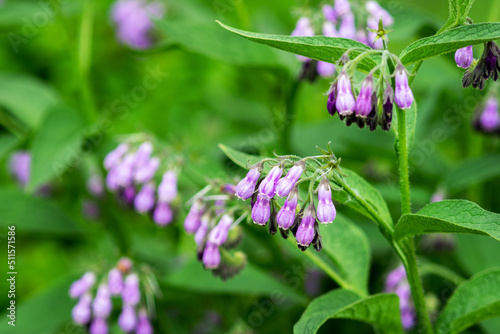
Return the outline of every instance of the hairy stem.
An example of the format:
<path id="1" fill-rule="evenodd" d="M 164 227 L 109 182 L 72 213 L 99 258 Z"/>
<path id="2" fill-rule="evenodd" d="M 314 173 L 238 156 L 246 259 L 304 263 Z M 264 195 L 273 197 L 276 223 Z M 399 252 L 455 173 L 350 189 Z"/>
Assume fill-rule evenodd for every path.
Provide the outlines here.
<path id="1" fill-rule="evenodd" d="M 411 213 L 411 209 L 410 186 L 409 179 L 408 146 L 407 142 L 406 119 L 406 112 L 398 107 L 397 106 L 398 127 L 397 150 L 398 161 L 399 167 L 399 178 L 401 198 L 401 206 L 402 214 L 406 214 Z"/>

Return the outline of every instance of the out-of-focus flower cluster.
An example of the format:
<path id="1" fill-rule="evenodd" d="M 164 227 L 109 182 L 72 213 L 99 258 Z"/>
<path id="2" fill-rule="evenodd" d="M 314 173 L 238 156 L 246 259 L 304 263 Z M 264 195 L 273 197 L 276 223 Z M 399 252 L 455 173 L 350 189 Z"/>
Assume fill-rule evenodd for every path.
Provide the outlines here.
<path id="1" fill-rule="evenodd" d="M 113 6 L 111 12 L 111 16 L 113 21 L 116 26 L 116 34 L 119 41 L 133 48 L 140 49 L 145 49 L 150 47 L 152 43 L 152 37 L 153 19 L 158 19 L 164 16 L 165 10 L 163 3 L 157 1 L 135 0 L 117 0 Z"/>
<path id="2" fill-rule="evenodd" d="M 406 331 L 414 327 L 415 323 L 416 314 L 411 295 L 410 285 L 409 285 L 405 269 L 403 265 L 401 265 L 390 272 L 386 279 L 385 286 L 385 292 L 393 292 L 399 297 L 400 301 L 400 307 L 402 325 Z"/>
<path id="3" fill-rule="evenodd" d="M 90 334 L 106 334 L 109 332 L 108 327 L 109 318 L 113 310 L 113 298 L 120 298 L 122 303 L 120 314 L 118 318 L 118 325 L 125 333 L 148 334 L 152 334 L 153 330 L 147 310 L 146 303 L 147 300 L 146 293 L 141 291 L 141 283 L 144 287 L 152 281 L 146 279 L 142 280 L 139 275 L 132 267 L 132 262 L 127 258 L 122 258 L 107 274 L 100 278 L 93 272 L 87 272 L 79 279 L 72 283 L 69 291 L 70 297 L 78 300 L 72 311 L 72 317 L 74 322 L 80 325 L 87 327 Z M 145 291 L 156 291 L 156 287 L 149 287 Z"/>
<path id="4" fill-rule="evenodd" d="M 162 226 L 168 225 L 173 221 L 174 213 L 174 204 L 178 194 L 177 185 L 177 174 L 175 165 L 178 162 L 173 162 L 168 166 L 163 167 L 162 162 L 159 157 L 153 155 L 154 148 L 152 142 L 146 141 L 141 143 L 131 142 L 127 142 L 121 144 L 107 155 L 104 161 L 104 166 L 107 171 L 106 182 L 107 188 L 111 191 L 117 194 L 121 201 L 126 205 L 133 207 L 136 212 L 143 214 L 151 214 L 152 218 L 157 225 Z"/>
<path id="5" fill-rule="evenodd" d="M 184 222 L 184 229 L 190 234 L 194 234 L 194 239 L 197 246 L 198 259 L 202 262 L 205 268 L 213 271 L 214 275 L 219 276 L 223 279 L 229 278 L 235 275 L 244 268 L 246 261 L 246 257 L 244 253 L 240 252 L 231 252 L 240 242 L 243 236 L 241 228 L 237 225 L 246 217 L 243 213 L 235 222 L 234 217 L 236 212 L 241 212 L 240 208 L 236 205 L 235 188 L 233 184 L 215 182 L 208 186 L 193 197 L 192 202 L 193 202 Z"/>
<path id="6" fill-rule="evenodd" d="M 476 130 L 486 134 L 493 134 L 500 135 L 500 115 L 498 99 L 494 96 L 490 96 L 487 100 L 483 108 L 479 110 L 474 120 L 473 125 Z"/>
<path id="7" fill-rule="evenodd" d="M 356 40 L 372 48 L 380 49 L 384 46 L 382 39 L 377 39 L 377 35 L 374 31 L 378 30 L 380 20 L 386 28 L 394 23 L 392 16 L 375 1 L 367 1 L 365 7 L 355 7 L 353 12 L 349 0 L 335 0 L 333 6 L 329 4 L 325 4 L 322 8 L 322 20 L 317 24 L 311 18 L 304 16 L 299 19 L 291 35 L 311 37 L 317 35 L 323 35 L 329 37 L 338 37 Z M 304 63 L 304 65 L 301 77 L 314 81 L 317 75 L 324 77 L 329 77 L 333 75 L 335 71 L 335 64 L 321 61 L 315 61 L 303 56 L 297 56 L 298 59 Z M 316 25 L 321 25 L 321 31 L 314 29 Z M 357 23 L 355 17 L 360 18 Z"/>
<path id="8" fill-rule="evenodd" d="M 480 58 L 476 61 L 473 57 L 473 50 L 471 45 L 457 50 L 455 54 L 455 61 L 459 67 L 466 69 L 463 77 L 462 82 L 464 88 L 471 86 L 474 88 L 478 88 L 482 90 L 486 85 L 486 81 L 491 78 L 496 82 L 498 78 L 500 69 L 500 47 L 492 41 L 491 41 L 484 44 L 483 52 Z"/>

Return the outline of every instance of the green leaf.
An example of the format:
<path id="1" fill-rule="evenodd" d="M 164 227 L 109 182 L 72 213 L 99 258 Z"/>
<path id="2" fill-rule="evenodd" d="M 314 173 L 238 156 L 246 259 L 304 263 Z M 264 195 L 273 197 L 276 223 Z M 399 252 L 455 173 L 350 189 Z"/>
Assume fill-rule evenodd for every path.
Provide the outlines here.
<path id="1" fill-rule="evenodd" d="M 468 25 L 455 28 L 436 35 L 420 39 L 406 47 L 400 54 L 400 59 L 405 66 L 422 60 L 443 54 L 471 45 L 479 44 L 500 38 L 500 23 L 480 23 L 478 24 Z"/>
<path id="2" fill-rule="evenodd" d="M 415 130 L 417 122 L 417 104 L 414 100 L 410 108 L 406 110 L 405 114 L 406 120 L 407 145 L 408 151 L 410 151 L 415 135 Z M 396 132 L 396 138 L 398 138 L 398 123 L 397 114 L 395 111 L 393 114 L 393 124 L 391 127 Z"/>
<path id="3" fill-rule="evenodd" d="M 79 115 L 71 109 L 63 107 L 58 107 L 53 109 L 44 121 L 40 130 L 35 137 L 32 148 L 32 160 L 30 180 L 28 186 L 28 190 L 33 191 L 37 189 L 40 185 L 49 181 L 55 177 L 62 177 L 63 173 L 69 168 L 75 167 L 80 160 L 83 153 L 81 149 L 84 125 L 83 121 Z"/>
<path id="4" fill-rule="evenodd" d="M 249 66 L 261 66 L 282 67 L 290 62 L 281 54 L 271 49 L 246 41 L 223 30 L 213 23 L 162 21 L 156 21 L 158 28 L 165 33 L 167 43 L 175 43 L 190 51 L 197 53 L 222 61 L 238 65 Z"/>
<path id="5" fill-rule="evenodd" d="M 378 190 L 377 190 L 364 179 L 354 172 L 346 168 L 342 168 L 342 171 L 346 176 L 343 181 L 352 189 L 368 202 L 372 207 L 388 224 L 392 224 L 392 219 L 386 203 Z M 265 158 L 261 156 L 250 155 L 233 149 L 222 144 L 218 145 L 228 157 L 234 162 L 243 168 L 248 169 L 248 166 L 256 163 Z M 372 218 L 372 216 L 356 199 L 351 197 L 345 190 L 332 191 L 332 198 L 352 208 L 370 218 Z"/>
<path id="6" fill-rule="evenodd" d="M 468 14 L 474 1 L 475 0 L 449 0 L 449 16 L 448 20 L 444 26 L 440 30 L 440 32 L 444 31 L 462 24 L 465 22 Z"/>
<path id="7" fill-rule="evenodd" d="M 25 20 L 32 17 L 41 11 L 42 8 L 39 3 L 35 3 L 30 1 L 25 1 L 17 0 L 15 1 L 6 1 L 6 3 L 2 5 L 2 9 L 0 12 L 0 27 L 5 28 L 10 27 L 13 25 L 20 25 L 25 24 L 24 18 Z M 10 40 L 12 32 L 7 33 L 7 38 Z M 19 34 L 20 37 L 23 37 L 23 34 Z"/>
<path id="8" fill-rule="evenodd" d="M 68 295 L 69 288 L 72 282 L 76 277 L 71 275 L 52 285 L 20 304 L 16 304 L 16 318 L 15 327 L 6 324 L 10 320 L 7 316 L 9 311 L 2 313 L 2 318 L 5 322 L 2 326 L 2 334 L 35 333 L 59 333 L 59 329 L 66 323 L 66 329 L 70 328 L 74 330 L 78 327 L 71 321 L 71 311 L 76 301 L 72 301 Z"/>
<path id="9" fill-rule="evenodd" d="M 4 158 L 18 143 L 19 139 L 14 136 L 10 134 L 4 134 L 0 135 L 0 159 Z"/>
<path id="10" fill-rule="evenodd" d="M 458 333 L 486 319 L 496 317 L 500 314 L 500 269 L 496 268 L 478 274 L 462 284 L 456 289 L 438 318 L 436 324 L 436 334 L 451 334 Z"/>
<path id="11" fill-rule="evenodd" d="M 361 49 L 350 52 L 350 57 L 354 58 L 362 52 L 372 49 L 362 43 L 350 39 L 340 38 L 335 38 L 323 36 L 305 37 L 294 37 L 283 35 L 277 35 L 256 33 L 245 31 L 230 27 L 219 22 L 218 23 L 224 28 L 232 32 L 249 40 L 299 55 L 318 60 L 331 63 L 338 60 L 348 49 L 354 48 Z M 368 57 L 363 59 L 357 67 L 364 72 L 368 72 L 379 63 L 375 60 L 378 56 Z"/>
<path id="12" fill-rule="evenodd" d="M 459 191 L 465 189 L 469 186 L 483 182 L 500 175 L 500 155 L 491 155 L 471 159 L 465 161 L 447 173 L 444 181 L 446 188 L 452 191 Z"/>
<path id="13" fill-rule="evenodd" d="M 179 270 L 170 273 L 161 281 L 164 283 L 176 288 L 181 288 L 202 293 L 213 294 L 257 295 L 272 296 L 277 293 L 297 303 L 306 304 L 308 300 L 302 295 L 293 290 L 283 283 L 270 276 L 266 273 L 249 264 L 236 276 L 226 281 L 214 276 L 209 270 L 205 270 L 200 262 L 193 259 L 182 265 Z"/>
<path id="14" fill-rule="evenodd" d="M 59 98 L 54 90 L 43 83 L 34 78 L 17 74 L 12 74 L 2 73 L 0 76 L 0 106 L 4 107 L 26 125 L 30 127 L 37 127 L 42 120 L 48 109 L 56 105 Z"/>
<path id="15" fill-rule="evenodd" d="M 490 212 L 483 209 L 473 202 L 462 200 L 446 200 L 440 202 L 432 203 L 426 206 L 416 214 L 407 214 L 402 216 L 396 226 L 394 232 L 394 238 L 397 240 L 407 237 L 427 233 L 439 233 L 443 232 L 454 233 L 464 233 L 490 236 L 500 241 L 500 214 Z"/>
<path id="16" fill-rule="evenodd" d="M 44 234 L 73 235 L 80 233 L 80 229 L 78 225 L 57 207 L 44 199 L 28 195 L 18 190 L 4 189 L 0 189 L 0 212 L 2 212 L 2 217 L 0 224 L 3 228 L 12 225 L 16 225 L 16 233 Z"/>
<path id="17" fill-rule="evenodd" d="M 335 318 L 339 318 L 356 320 L 372 324 L 378 329 L 380 333 L 389 333 L 394 334 L 403 333 L 400 317 L 399 304 L 399 298 L 394 294 L 378 294 L 362 299 L 352 292 L 346 290 L 338 289 L 325 294 L 313 300 L 308 306 L 297 323 L 294 326 L 294 333 L 299 334 L 311 334 L 316 333 L 321 326 L 329 319 Z"/>
<path id="18" fill-rule="evenodd" d="M 498 254 L 500 254 L 500 243 L 496 240 L 485 236 L 469 235 L 455 235 L 454 239 L 456 243 L 455 252 L 455 256 L 457 260 L 466 271 L 468 273 L 472 275 L 485 270 L 499 266 L 498 258 Z"/>

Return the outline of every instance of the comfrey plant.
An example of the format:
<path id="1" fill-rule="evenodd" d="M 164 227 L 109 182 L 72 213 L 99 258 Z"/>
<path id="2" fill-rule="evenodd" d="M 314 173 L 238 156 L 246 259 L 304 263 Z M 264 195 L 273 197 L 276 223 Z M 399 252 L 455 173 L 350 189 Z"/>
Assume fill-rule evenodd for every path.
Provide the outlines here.
<path id="1" fill-rule="evenodd" d="M 178 192 L 177 188 L 178 160 L 174 158 L 161 161 L 159 157 L 153 155 L 154 151 L 153 144 L 149 141 L 134 141 L 133 139 L 121 144 L 107 155 L 104 161 L 104 166 L 108 173 L 106 177 L 106 184 L 108 189 L 116 194 L 125 205 L 132 207 L 140 214 L 150 214 L 154 222 L 160 226 L 168 225 L 173 221 L 175 205 Z"/>
<path id="2" fill-rule="evenodd" d="M 331 261 L 307 249 L 304 253 L 341 287 L 312 301 L 294 327 L 294 332 L 315 333 L 328 318 L 347 318 L 372 323 L 378 332 L 401 333 L 412 326 L 419 333 L 457 333 L 498 314 L 500 277 L 499 270 L 486 271 L 464 281 L 448 268 L 439 267 L 434 274 L 449 278 L 460 285 L 432 322 L 416 257 L 414 236 L 429 233 L 464 233 L 486 235 L 500 240 L 500 215 L 484 210 L 474 203 L 463 200 L 442 200 L 429 204 L 417 212 L 412 211 L 410 191 L 409 156 L 416 127 L 417 107 L 411 87 L 425 59 L 456 51 L 455 60 L 459 66 L 466 69 L 463 85 L 483 89 L 489 77 L 496 81 L 498 75 L 500 50 L 493 41 L 500 38 L 500 23 L 486 23 L 474 24 L 467 16 L 474 0 L 450 1 L 450 18 L 436 34 L 413 42 L 397 56 L 388 49 L 385 13 L 371 1 L 367 7 L 377 10 L 370 31 L 383 49 L 375 49 L 354 39 L 315 35 L 314 22 L 310 18 L 300 20 L 292 36 L 263 34 L 240 30 L 221 24 L 228 31 L 253 41 L 295 54 L 315 61 L 341 66 L 328 93 L 327 109 L 332 115 L 336 113 L 349 125 L 355 122 L 361 127 L 366 125 L 373 130 L 378 126 L 394 133 L 401 201 L 401 212 L 391 214 L 381 194 L 364 179 L 343 165 L 341 172 L 338 167 L 339 162 L 331 150 L 321 151 L 322 156 L 305 158 L 288 155 L 271 158 L 253 156 L 222 146 L 227 156 L 242 167 L 250 169 L 247 176 L 236 186 L 236 195 L 243 199 L 251 199 L 251 217 L 256 224 L 269 226 L 271 232 L 292 230 L 300 249 L 313 245 L 327 255 Z M 387 293 L 369 295 L 367 286 L 370 255 L 362 252 L 362 241 L 353 248 L 357 234 L 342 220 L 320 228 L 324 241 L 317 230 L 318 222 L 329 223 L 336 217 L 332 199 L 357 211 L 375 223 L 402 263 L 404 268 L 397 269 L 398 279 L 392 279 Z M 334 22 L 351 26 L 349 12 L 355 12 L 354 2 L 336 0 L 334 5 L 325 7 L 324 12 L 325 21 Z M 482 130 L 497 131 L 498 116 L 496 100 L 490 99 L 478 120 Z M 332 241 L 325 236 L 338 224 L 344 227 L 342 238 Z M 474 61 L 470 45 L 485 44 L 481 59 Z M 311 181 L 306 191 L 300 184 L 307 180 Z M 313 195 L 317 189 L 317 204 Z M 286 198 L 283 205 L 278 197 Z M 365 79 L 356 82 L 362 74 Z M 350 254 L 351 262 L 345 257 Z"/>
<path id="3" fill-rule="evenodd" d="M 99 279 L 95 272 L 88 272 L 72 284 L 69 291 L 70 297 L 78 300 L 72 311 L 72 317 L 74 322 L 87 328 L 90 334 L 107 334 L 109 330 L 108 322 L 114 308 L 113 297 L 121 298 L 121 309 L 118 321 L 119 328 L 127 333 L 146 334 L 153 334 L 153 328 L 150 321 L 151 315 L 147 310 L 154 310 L 154 305 L 148 305 L 155 297 L 152 291 L 158 292 L 159 290 L 153 275 L 148 272 L 140 273 L 135 270 L 131 260 L 127 258 L 121 258 L 117 265 Z"/>

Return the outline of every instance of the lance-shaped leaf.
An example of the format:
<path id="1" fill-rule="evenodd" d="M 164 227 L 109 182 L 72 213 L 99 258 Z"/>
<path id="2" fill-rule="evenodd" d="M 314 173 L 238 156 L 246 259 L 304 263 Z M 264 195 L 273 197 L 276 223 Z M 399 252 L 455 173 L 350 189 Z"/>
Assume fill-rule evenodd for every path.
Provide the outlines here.
<path id="1" fill-rule="evenodd" d="M 294 326 L 294 333 L 299 334 L 313 334 L 329 319 L 338 318 L 355 320 L 369 323 L 375 326 L 380 333 L 389 333 L 394 334 L 403 333 L 400 319 L 399 298 L 394 294 L 379 294 L 367 297 L 362 299 L 352 292 L 346 290 L 338 289 L 325 294 L 313 300 L 308 306 L 297 323 Z"/>
<path id="2" fill-rule="evenodd" d="M 500 241 L 500 214 L 490 212 L 483 209 L 476 204 L 465 200 L 446 200 L 440 202 L 432 203 L 426 206 L 416 214 L 407 214 L 402 216 L 395 228 L 394 233 L 394 239 L 397 240 L 407 237 L 427 233 L 440 233 L 444 232 L 453 233 L 464 233 L 490 236 Z"/>
<path id="3" fill-rule="evenodd" d="M 478 274 L 462 284 L 456 289 L 438 318 L 436 325 L 436 334 L 450 334 L 459 333 L 473 325 L 478 323 L 486 319 L 496 317 L 500 314 L 500 269 L 496 268 Z"/>
<path id="4" fill-rule="evenodd" d="M 350 39 L 340 38 L 335 38 L 323 36 L 305 37 L 295 37 L 283 35 L 264 34 L 245 31 L 230 27 L 219 22 L 218 23 L 224 28 L 238 35 L 255 42 L 263 44 L 299 55 L 318 60 L 331 63 L 336 61 L 349 49 L 356 48 L 348 55 L 352 58 L 358 56 L 363 52 L 372 49 L 362 43 Z M 380 60 L 379 55 L 372 55 L 362 59 L 358 66 L 358 69 L 365 72 L 369 72 Z"/>
<path id="5" fill-rule="evenodd" d="M 470 159 L 465 161 L 451 170 L 446 176 L 444 182 L 446 184 L 446 188 L 450 190 L 457 191 L 465 189 L 471 185 L 483 182 L 500 175 L 500 155 L 491 155 Z"/>
<path id="6" fill-rule="evenodd" d="M 452 28 L 464 23 L 470 10 L 474 0 L 449 0 L 449 16 L 448 20 L 444 26 L 440 30 L 440 32 L 444 31 L 450 28 Z"/>
<path id="7" fill-rule="evenodd" d="M 429 58 L 450 52 L 471 45 L 479 44 L 500 38 L 500 23 L 480 23 L 471 25 L 457 27 L 439 34 L 421 39 L 409 45 L 401 52 L 400 57 L 403 64 L 406 65 Z"/>

